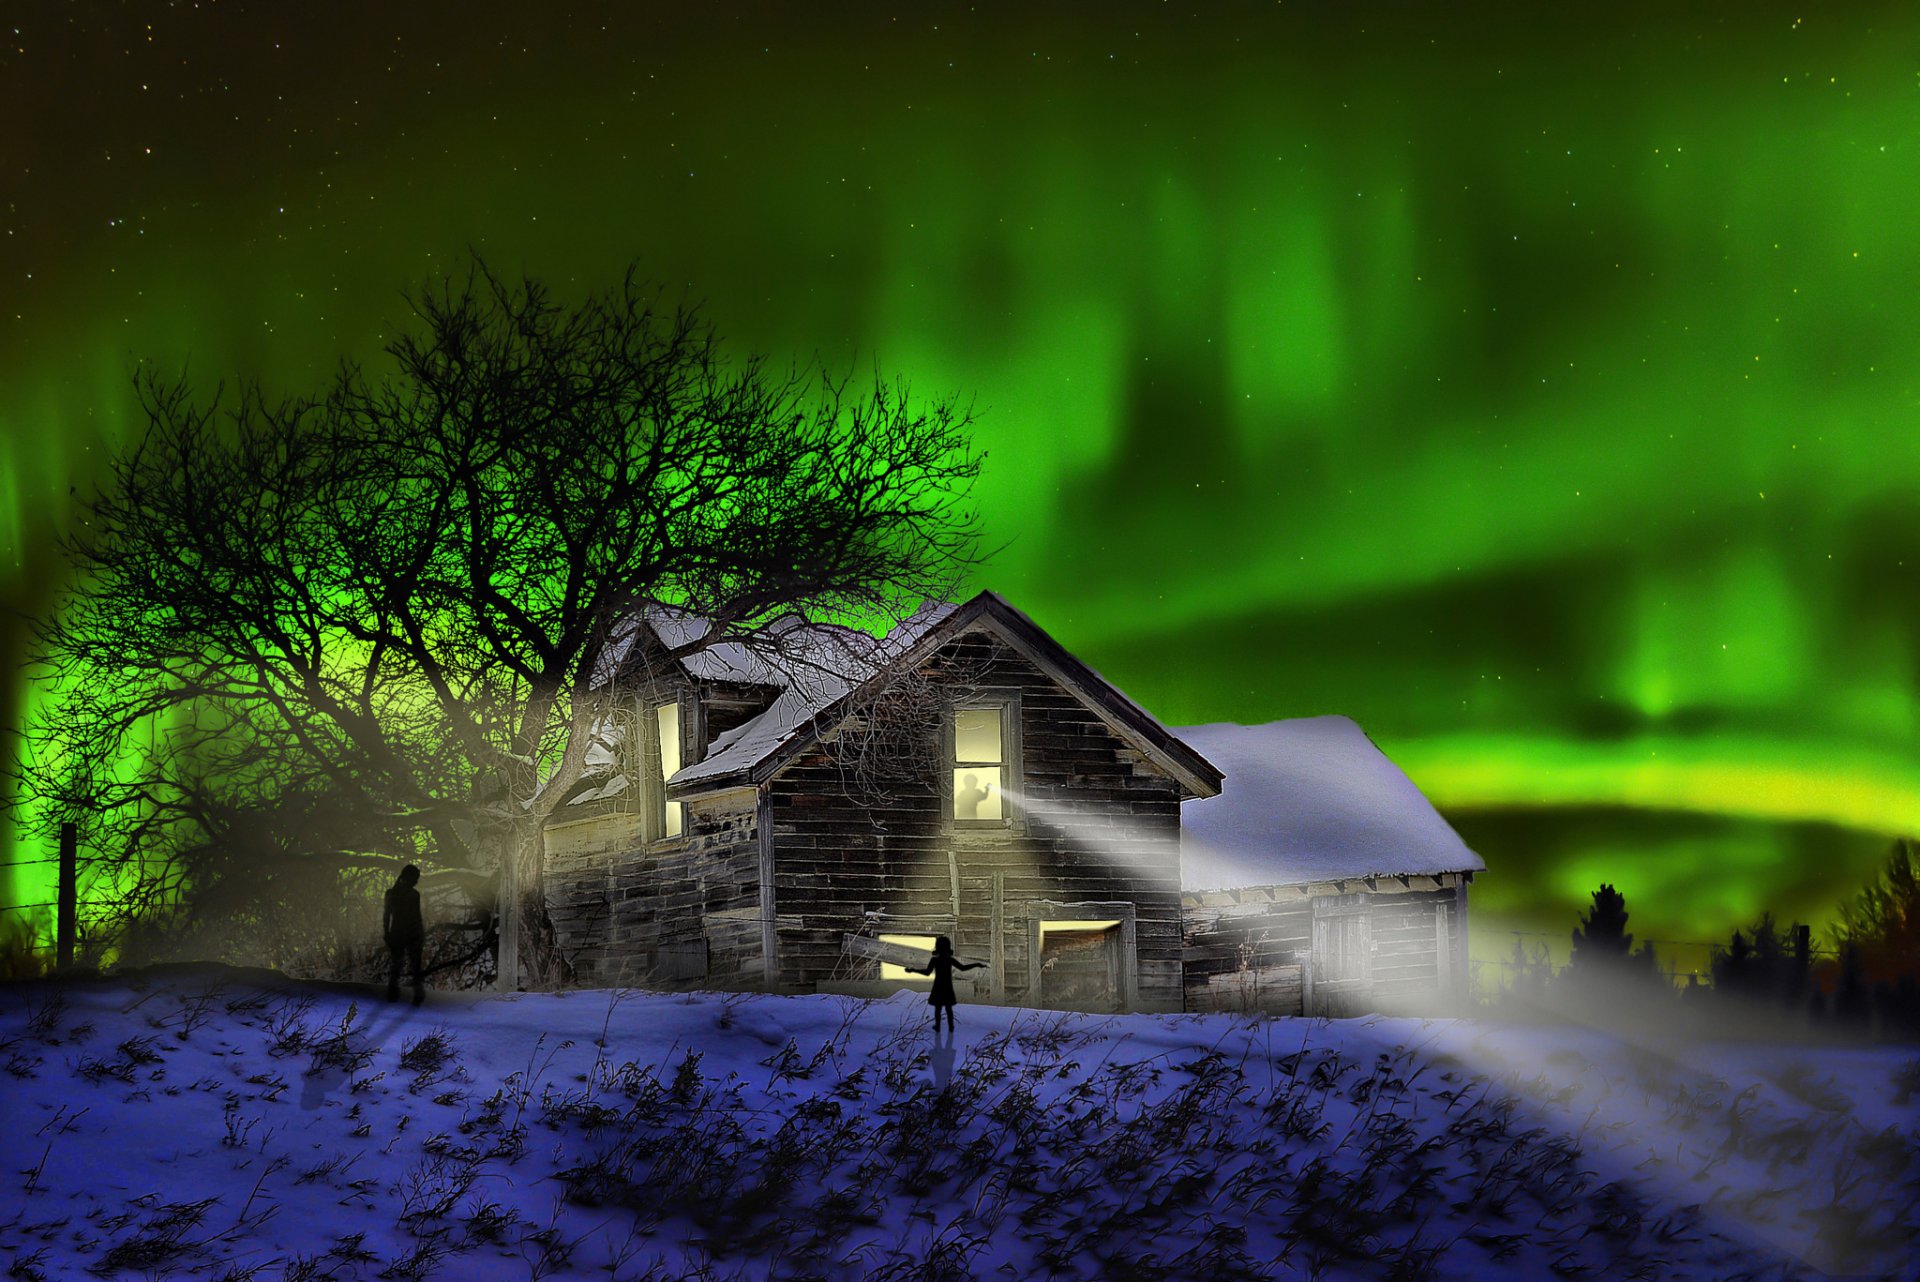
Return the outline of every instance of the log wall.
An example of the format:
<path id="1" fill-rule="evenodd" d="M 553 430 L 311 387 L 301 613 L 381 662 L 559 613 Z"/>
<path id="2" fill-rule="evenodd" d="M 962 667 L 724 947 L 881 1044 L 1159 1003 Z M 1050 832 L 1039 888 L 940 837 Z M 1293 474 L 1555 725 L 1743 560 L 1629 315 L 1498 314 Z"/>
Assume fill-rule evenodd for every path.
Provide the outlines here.
<path id="1" fill-rule="evenodd" d="M 639 984 L 666 987 L 752 987 L 763 981 L 759 899 L 759 846 L 754 793 L 747 791 L 709 800 L 696 817 L 690 812 L 687 836 L 651 843 L 640 841 L 637 816 L 609 814 L 547 829 L 548 902 L 564 951 L 574 966 L 576 983 L 592 986 Z"/>

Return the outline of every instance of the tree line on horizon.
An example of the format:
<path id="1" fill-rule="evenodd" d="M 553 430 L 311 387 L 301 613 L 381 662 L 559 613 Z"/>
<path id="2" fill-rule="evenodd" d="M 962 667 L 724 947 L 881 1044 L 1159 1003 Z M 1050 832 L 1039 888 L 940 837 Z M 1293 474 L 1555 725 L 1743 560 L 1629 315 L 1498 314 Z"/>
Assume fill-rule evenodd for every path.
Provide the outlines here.
<path id="1" fill-rule="evenodd" d="M 1712 949 L 1707 983 L 1694 974 L 1680 987 L 1669 981 L 1651 940 L 1635 947 L 1625 895 L 1611 883 L 1601 884 L 1571 935 L 1570 959 L 1558 968 L 1544 952 L 1530 958 L 1516 941 L 1510 976 L 1494 996 L 1495 1009 L 1546 1009 L 1550 995 L 1556 1008 L 1576 1016 L 1606 1012 L 1607 1004 L 1626 1000 L 1639 1010 L 1651 1003 L 1680 1003 L 1698 1012 L 1742 1018 L 1764 1013 L 1819 1029 L 1920 1039 L 1920 840 L 1895 839 L 1884 864 L 1866 886 L 1840 906 L 1829 949 L 1815 950 L 1811 927 L 1799 922 L 1783 925 L 1768 911 Z"/>

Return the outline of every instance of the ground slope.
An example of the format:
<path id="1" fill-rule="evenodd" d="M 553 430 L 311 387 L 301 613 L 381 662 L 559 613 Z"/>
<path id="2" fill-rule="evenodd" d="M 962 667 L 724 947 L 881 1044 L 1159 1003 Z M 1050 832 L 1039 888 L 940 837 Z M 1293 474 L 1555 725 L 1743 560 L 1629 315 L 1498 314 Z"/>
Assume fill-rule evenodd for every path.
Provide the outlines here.
<path id="1" fill-rule="evenodd" d="M 110 1275 L 244 1279 L 839 1278 L 1680 1278 L 1920 1276 L 1920 1050 L 1779 1045 L 1632 1045 L 1596 1031 L 1405 1019 L 1247 1021 L 1226 1016 L 1096 1017 L 965 1007 L 953 1045 L 935 1041 L 919 999 L 582 993 L 435 999 L 421 1010 L 254 973 L 201 970 L 109 981 L 0 989 L 0 1082 L 11 1155 L 0 1213 L 0 1266 L 22 1279 Z"/>

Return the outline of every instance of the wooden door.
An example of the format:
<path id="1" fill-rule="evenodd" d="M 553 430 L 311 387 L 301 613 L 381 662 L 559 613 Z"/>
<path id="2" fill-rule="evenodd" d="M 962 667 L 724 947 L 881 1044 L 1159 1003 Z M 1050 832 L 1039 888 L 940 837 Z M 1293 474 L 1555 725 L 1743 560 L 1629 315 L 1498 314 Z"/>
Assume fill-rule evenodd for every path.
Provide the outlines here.
<path id="1" fill-rule="evenodd" d="M 1351 895 L 1315 900 L 1310 968 L 1311 976 L 1305 1012 L 1310 1015 L 1342 1016 L 1360 1013 L 1368 1009 L 1371 1001 L 1371 930 L 1365 895 Z"/>

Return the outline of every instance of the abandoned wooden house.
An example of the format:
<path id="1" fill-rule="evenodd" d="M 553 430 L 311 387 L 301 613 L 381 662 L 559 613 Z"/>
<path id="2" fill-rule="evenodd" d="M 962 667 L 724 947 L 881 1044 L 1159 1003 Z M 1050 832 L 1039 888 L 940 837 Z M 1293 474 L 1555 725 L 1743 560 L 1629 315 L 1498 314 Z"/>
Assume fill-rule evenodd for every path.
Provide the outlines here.
<path id="1" fill-rule="evenodd" d="M 910 972 L 941 934 L 984 969 L 955 979 L 963 999 L 1071 1009 L 1167 1011 L 1241 1005 L 1280 1012 L 1343 1009 L 1443 990 L 1464 966 L 1466 880 L 1480 863 L 1467 851 L 1438 879 L 1427 849 L 1410 850 L 1402 865 L 1333 877 L 1295 876 L 1284 843 L 1227 882 L 1218 873 L 1229 849 L 1183 839 L 1183 814 L 1213 804 L 1238 815 L 1262 790 L 1239 790 L 1198 741 L 1167 729 L 994 593 L 927 608 L 884 638 L 788 618 L 753 640 L 726 639 L 683 654 L 706 633 L 704 621 L 657 609 L 635 622 L 621 657 L 622 673 L 644 675 L 586 779 L 546 829 L 549 903 L 579 982 L 883 994 L 928 983 Z M 1410 961 L 1396 911 L 1426 915 L 1431 953 Z M 1315 969 L 1316 945 L 1333 960 Z"/>

